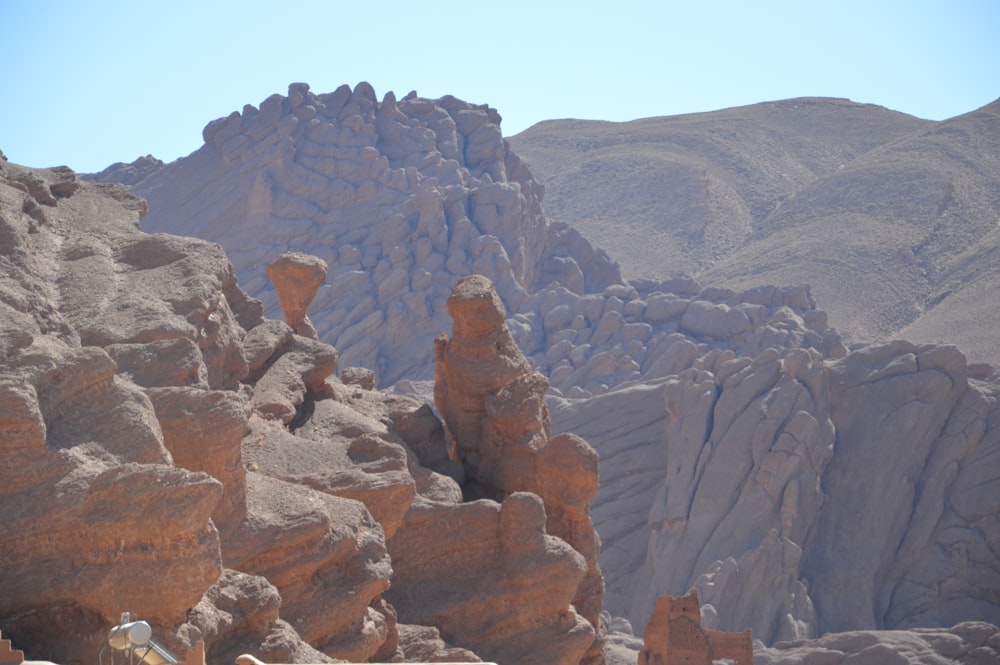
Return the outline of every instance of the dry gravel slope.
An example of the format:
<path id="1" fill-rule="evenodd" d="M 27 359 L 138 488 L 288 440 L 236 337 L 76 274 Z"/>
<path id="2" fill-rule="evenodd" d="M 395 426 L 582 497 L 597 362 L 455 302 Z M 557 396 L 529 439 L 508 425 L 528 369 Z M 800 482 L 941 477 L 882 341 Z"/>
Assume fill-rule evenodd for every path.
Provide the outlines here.
<path id="1" fill-rule="evenodd" d="M 810 283 L 820 305 L 831 313 L 831 323 L 855 341 L 901 335 L 916 341 L 951 341 L 967 351 L 971 360 L 1000 364 L 1000 347 L 989 331 L 999 323 L 995 302 L 1000 231 L 1000 102 L 943 122 L 925 121 L 880 107 L 842 100 L 809 98 L 773 102 L 706 113 L 616 123 L 570 120 L 545 121 L 510 139 L 513 149 L 528 161 L 546 188 L 545 212 L 554 219 L 569 222 L 616 260 L 627 278 L 658 277 L 680 270 L 696 276 L 702 283 L 737 288 L 764 283 Z"/>

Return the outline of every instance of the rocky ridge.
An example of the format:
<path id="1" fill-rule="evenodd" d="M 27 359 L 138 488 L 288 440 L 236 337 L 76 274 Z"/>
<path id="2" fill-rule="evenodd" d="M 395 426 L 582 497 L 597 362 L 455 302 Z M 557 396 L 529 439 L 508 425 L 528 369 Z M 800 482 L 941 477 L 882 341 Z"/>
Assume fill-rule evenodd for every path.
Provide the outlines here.
<path id="1" fill-rule="evenodd" d="M 309 279 L 293 279 L 295 289 L 282 286 L 289 274 L 322 272 L 319 261 L 297 254 L 278 256 L 269 269 L 279 287 L 288 322 L 264 319 L 260 303 L 246 296 L 220 247 L 207 241 L 142 232 L 138 225 L 146 204 L 120 186 L 83 183 L 69 169 L 31 170 L 0 161 L 0 358 L 0 443 L 9 462 L 0 473 L 0 504 L 7 518 L 0 546 L 0 630 L 31 656 L 68 664 L 94 662 L 123 608 L 154 625 L 156 638 L 178 654 L 205 640 L 209 662 L 229 662 L 246 651 L 270 662 L 388 661 L 426 654 L 474 660 L 480 651 L 499 662 L 531 662 L 603 662 L 603 639 L 594 625 L 573 610 L 597 547 L 584 554 L 548 531 L 545 502 L 526 490 L 493 500 L 463 502 L 459 462 L 449 459 L 441 423 L 428 407 L 407 397 L 371 390 L 370 372 L 343 370 L 347 383 L 336 379 L 338 351 L 308 335 Z M 501 622 L 492 609 L 499 598 L 507 609 Z M 596 489 L 596 468 L 581 482 Z M 458 580 L 478 580 L 478 586 L 453 586 Z M 399 610 L 386 598 L 392 583 Z"/>
<path id="2" fill-rule="evenodd" d="M 291 84 L 287 96 L 276 95 L 206 126 L 202 149 L 166 166 L 148 157 L 129 165 L 118 164 L 88 178 L 125 184 L 149 201 L 150 212 L 142 223 L 146 230 L 196 236 L 219 243 L 230 256 L 243 287 L 273 315 L 279 307 L 263 267 L 273 256 L 291 250 L 318 255 L 329 267 L 329 277 L 309 311 L 320 339 L 338 348 L 344 365 L 371 368 L 382 386 L 404 379 L 431 379 L 433 338 L 450 325 L 445 304 L 456 279 L 475 272 L 491 279 L 508 311 L 508 324 L 515 341 L 557 392 L 582 398 L 634 380 L 665 376 L 692 359 L 689 339 L 703 352 L 718 345 L 752 354 L 771 346 L 813 346 L 836 356 L 841 343 L 805 287 L 756 287 L 741 292 L 703 287 L 691 279 L 623 283 L 614 264 L 569 226 L 550 222 L 541 211 L 542 188 L 502 135 L 497 111 L 450 97 L 435 100 L 387 93 L 380 102 L 368 83 L 316 95 L 304 84 Z"/>

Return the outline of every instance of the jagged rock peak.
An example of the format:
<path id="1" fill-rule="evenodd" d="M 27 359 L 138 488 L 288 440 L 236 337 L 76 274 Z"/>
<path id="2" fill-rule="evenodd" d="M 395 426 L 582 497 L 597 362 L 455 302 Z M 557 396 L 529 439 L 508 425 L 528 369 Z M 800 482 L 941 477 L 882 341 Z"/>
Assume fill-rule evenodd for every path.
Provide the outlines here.
<path id="1" fill-rule="evenodd" d="M 512 338 L 558 393 L 577 398 L 602 393 L 637 380 L 661 377 L 684 368 L 711 346 L 753 354 L 769 347 L 808 346 L 836 358 L 844 349 L 805 287 L 762 287 L 739 293 L 680 279 L 623 284 L 615 264 L 566 223 L 548 221 L 540 208 L 543 189 L 501 135 L 495 110 L 449 97 L 436 100 L 387 94 L 380 103 L 369 85 L 342 86 L 332 93 L 316 94 L 298 82 L 288 92 L 209 124 L 203 148 L 132 185 L 151 202 L 144 228 L 196 235 L 220 243 L 229 253 L 245 290 L 261 299 L 269 316 L 278 316 L 281 308 L 263 267 L 277 254 L 292 250 L 315 255 L 329 265 L 329 278 L 319 289 L 308 314 L 319 339 L 338 348 L 343 366 L 367 368 L 386 386 L 404 379 L 430 380 L 434 336 L 451 326 L 446 305 L 457 279 L 475 273 L 490 279 L 504 306 Z"/>
<path id="2" fill-rule="evenodd" d="M 273 316 L 280 308 L 263 268 L 274 255 L 291 250 L 316 255 L 329 266 L 329 282 L 319 289 L 309 315 L 320 339 L 339 348 L 347 365 L 367 367 L 388 385 L 404 377 L 417 378 L 432 365 L 432 338 L 449 325 L 444 304 L 457 278 L 474 273 L 489 277 L 510 309 L 515 312 L 533 289 L 557 280 L 577 292 L 602 289 L 620 279 L 611 262 L 565 225 L 550 224 L 540 209 L 543 189 L 503 138 L 496 110 L 448 97 L 438 100 L 386 94 L 380 103 L 370 85 L 342 86 L 332 93 L 315 94 L 304 83 L 294 83 L 286 96 L 277 94 L 208 124 L 204 131 L 205 144 L 193 154 L 134 179 L 117 166 L 95 176 L 98 180 L 127 178 L 133 191 L 148 198 L 152 214 L 143 222 L 146 229 L 198 236 L 219 243 L 228 251 L 245 289 L 264 303 L 266 314 Z"/>

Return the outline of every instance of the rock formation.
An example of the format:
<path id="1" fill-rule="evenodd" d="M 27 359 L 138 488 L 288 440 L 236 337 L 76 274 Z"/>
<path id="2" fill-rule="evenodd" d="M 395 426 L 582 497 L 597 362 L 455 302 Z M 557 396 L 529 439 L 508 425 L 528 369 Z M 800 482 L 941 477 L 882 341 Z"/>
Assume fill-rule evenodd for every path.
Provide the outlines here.
<path id="1" fill-rule="evenodd" d="M 192 372 L 165 374 L 165 381 L 195 382 L 206 392 L 232 385 L 245 367 L 238 345 L 237 313 L 252 317 L 252 304 L 239 291 L 220 250 L 204 242 L 145 235 L 136 228 L 144 204 L 121 187 L 82 186 L 68 169 L 30 171 L 4 162 L 0 166 L 0 357 L 4 358 L 0 382 L 0 436 L 6 461 L 0 476 L 0 499 L 5 517 L 5 537 L 0 540 L 2 629 L 31 653 L 42 643 L 59 656 L 94 645 L 95 635 L 116 623 L 122 606 L 153 622 L 168 626 L 180 622 L 222 572 L 218 531 L 210 518 L 223 496 L 223 483 L 203 472 L 175 466 L 149 396 L 120 370 L 105 347 L 141 349 L 157 345 L 179 349 L 193 361 Z M 64 635 L 52 635 L 52 623 L 74 627 Z M 44 222 L 31 213 L 32 203 L 46 207 Z M 17 186 L 27 179 L 33 188 Z M 66 639 L 80 639 L 71 648 Z"/>
<path id="2" fill-rule="evenodd" d="M 509 301 L 521 300 L 535 284 L 560 279 L 578 289 L 598 289 L 618 278 L 613 266 L 567 226 L 550 226 L 540 212 L 540 189 L 518 157 L 508 150 L 499 129 L 500 117 L 494 109 L 449 97 L 435 101 L 410 94 L 399 100 L 390 92 L 379 102 L 370 84 L 315 95 L 306 84 L 291 84 L 287 97 L 276 95 L 206 126 L 204 147 L 186 159 L 185 176 L 174 170 L 180 163 L 150 169 L 148 158 L 140 165 L 114 167 L 96 177 L 124 182 L 151 202 L 144 229 L 199 236 L 220 243 L 229 253 L 245 290 L 262 300 L 270 316 L 278 305 L 263 268 L 275 254 L 291 250 L 316 255 L 329 266 L 330 278 L 310 310 L 319 338 L 337 347 L 346 365 L 368 367 L 389 386 L 402 377 L 432 369 L 433 337 L 449 324 L 443 305 L 457 277 L 476 272 L 490 277 Z M 594 264 L 586 279 L 578 266 L 585 261 Z"/>
<path id="3" fill-rule="evenodd" d="M 927 663 L 957 663 L 963 665 L 984 665 L 997 662 L 1000 657 L 1000 630 L 994 625 L 983 622 L 964 622 L 948 628 L 917 628 L 906 631 L 854 631 L 828 634 L 818 639 L 783 642 L 769 648 L 755 649 L 753 661 L 759 665 L 804 665 L 808 663 L 827 663 L 831 665 L 847 665 L 865 663 L 912 665 Z"/>
<path id="4" fill-rule="evenodd" d="M 267 266 L 267 275 L 274 287 L 277 299 L 284 313 L 286 321 L 295 334 L 316 339 L 317 334 L 306 314 L 315 297 L 317 291 L 327 278 L 328 267 L 322 259 L 299 252 L 290 252 L 281 255 Z"/>
<path id="5" fill-rule="evenodd" d="M 449 459 L 443 427 L 428 406 L 407 397 L 373 390 L 371 371 L 355 370 L 347 384 L 336 379 L 337 350 L 311 337 L 304 311 L 310 288 L 297 270 L 320 274 L 321 263 L 306 256 L 284 257 L 272 269 L 291 324 L 263 318 L 261 307 L 238 287 L 233 270 L 218 245 L 138 230 L 145 204 L 119 186 L 82 183 L 67 169 L 35 171 L 0 162 L 0 445 L 8 462 L 0 475 L 0 507 L 7 518 L 0 544 L 0 629 L 31 657 L 46 656 L 66 665 L 93 661 L 123 608 L 154 626 L 157 641 L 181 654 L 203 641 L 209 662 L 227 662 L 248 651 L 269 662 L 396 660 L 420 653 L 472 658 L 482 651 L 504 662 L 577 662 L 601 650 L 594 623 L 577 614 L 573 604 L 596 569 L 596 539 L 586 557 L 547 529 L 545 504 L 535 494 L 513 493 L 503 501 L 462 502 L 460 465 Z M 596 456 L 581 441 L 566 436 L 552 450 L 559 456 L 589 451 L 583 485 L 596 489 Z M 552 478 L 544 495 L 568 512 L 586 510 L 573 483 L 562 489 Z M 468 532 L 452 541 L 439 531 L 442 517 L 453 513 Z M 383 596 L 392 584 L 406 619 L 402 631 L 397 624 L 397 610 Z M 466 540 L 482 554 L 470 561 L 455 555 Z M 445 563 L 439 570 L 411 563 L 424 559 Z M 426 609 L 458 607 L 457 615 Z M 511 629 L 519 636 L 514 648 L 507 642 Z M 437 531 L 433 542 L 412 542 Z"/>
<path id="6" fill-rule="evenodd" d="M 124 183 L 151 203 L 144 229 L 196 236 L 219 243 L 230 255 L 243 287 L 276 317 L 279 303 L 263 268 L 273 256 L 290 250 L 316 255 L 329 266 L 329 280 L 318 292 L 309 313 L 320 340 L 337 347 L 342 365 L 368 368 L 385 387 L 404 379 L 431 379 L 434 337 L 451 325 L 445 305 L 456 280 L 470 273 L 489 277 L 510 314 L 509 329 L 516 344 L 559 392 L 579 399 L 632 381 L 666 376 L 693 360 L 673 345 L 691 339 L 703 352 L 718 345 L 753 354 L 771 346 L 811 346 L 835 356 L 840 342 L 804 287 L 756 287 L 740 292 L 702 287 L 692 280 L 649 280 L 631 285 L 622 282 L 616 267 L 572 227 L 548 222 L 541 210 L 542 187 L 503 139 L 496 110 L 447 97 L 435 101 L 410 94 L 399 100 L 389 92 L 378 102 L 370 85 L 364 83 L 316 95 L 304 84 L 292 84 L 287 92 L 207 125 L 203 148 L 175 163 L 158 167 L 147 157 L 132 165 L 115 165 L 93 178 Z"/>
<path id="7" fill-rule="evenodd" d="M 749 626 L 764 643 L 814 637 L 828 631 L 950 625 L 973 619 L 1000 623 L 1000 610 L 988 592 L 1000 573 L 995 551 L 998 525 L 990 497 L 1000 482 L 997 384 L 968 379 L 965 358 L 953 347 L 896 343 L 862 348 L 838 360 L 822 360 L 815 351 L 764 352 L 752 360 L 714 351 L 698 360 L 695 367 L 655 384 L 575 402 L 551 398 L 554 432 L 564 425 L 593 441 L 602 458 L 602 484 L 593 507 L 594 521 L 604 540 L 601 565 L 607 576 L 607 608 L 636 622 L 649 614 L 656 596 L 696 588 L 705 604 L 708 627 L 737 631 Z M 636 429 L 607 433 L 606 414 L 619 408 L 639 419 Z"/>
<path id="8" fill-rule="evenodd" d="M 598 564 L 600 542 L 590 518 L 589 504 L 598 486 L 598 457 L 583 439 L 567 434 L 551 437 L 548 409 L 544 399 L 548 384 L 544 377 L 531 370 L 526 358 L 513 342 L 504 323 L 504 307 L 489 280 L 477 274 L 458 281 L 448 301 L 448 310 L 454 321 L 451 337 L 438 337 L 434 395 L 453 454 L 465 467 L 465 495 L 485 496 L 502 500 L 518 492 L 531 492 L 542 499 L 547 532 L 563 539 L 586 558 L 587 572 L 572 603 L 599 633 L 601 629 L 599 615 L 603 607 L 604 583 Z M 587 662 L 603 662 L 603 642 L 599 634 L 587 656 Z"/>
<path id="9" fill-rule="evenodd" d="M 401 622 L 435 625 L 446 642 L 474 650 L 480 657 L 500 663 L 526 662 L 567 664 L 580 662 L 594 647 L 595 630 L 592 624 L 577 613 L 572 604 L 587 573 L 587 561 L 566 542 L 546 533 L 546 512 L 540 497 L 527 492 L 512 494 L 500 504 L 485 499 L 466 503 L 448 503 L 418 498 L 388 544 L 397 578 L 386 596 L 398 611 Z"/>

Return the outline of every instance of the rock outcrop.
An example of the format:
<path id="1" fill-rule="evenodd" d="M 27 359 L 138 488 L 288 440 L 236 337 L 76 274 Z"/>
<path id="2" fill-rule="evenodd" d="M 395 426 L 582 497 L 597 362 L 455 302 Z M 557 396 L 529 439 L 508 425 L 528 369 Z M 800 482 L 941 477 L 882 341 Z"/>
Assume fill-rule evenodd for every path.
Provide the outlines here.
<path id="1" fill-rule="evenodd" d="M 524 164 L 508 149 L 500 130 L 500 116 L 494 109 L 449 97 L 431 101 L 412 93 L 399 100 L 390 92 L 379 102 L 371 85 L 344 86 L 329 94 L 314 94 L 305 83 L 291 84 L 287 97 L 280 94 L 209 124 L 204 130 L 205 146 L 180 162 L 154 169 L 146 158 L 134 166 L 116 165 L 95 178 L 122 182 L 149 200 L 151 212 L 144 221 L 145 229 L 198 236 L 221 244 L 228 252 L 246 291 L 263 301 L 270 316 L 279 304 L 263 268 L 276 254 L 291 250 L 316 255 L 329 266 L 330 279 L 317 295 L 310 314 L 320 338 L 338 348 L 346 365 L 371 368 L 387 386 L 405 376 L 430 372 L 433 362 L 433 337 L 450 324 L 443 306 L 457 277 L 476 272 L 492 278 L 507 301 L 520 302 L 535 285 L 559 279 L 578 291 L 600 289 L 619 278 L 613 266 L 567 225 L 550 225 L 540 212 L 541 190 Z M 580 264 L 592 264 L 585 274 Z"/>
<path id="2" fill-rule="evenodd" d="M 574 610 L 573 601 L 587 572 L 587 561 L 566 542 L 546 533 L 546 512 L 540 497 L 530 493 L 515 493 L 499 504 L 486 499 L 465 503 L 441 503 L 418 498 L 388 545 L 398 578 L 385 596 L 398 609 L 400 621 L 435 625 L 447 642 L 473 650 L 480 656 L 499 663 L 527 662 L 567 664 L 580 662 L 594 646 L 595 628 Z"/>
<path id="3" fill-rule="evenodd" d="M 0 617 L 20 616 L 29 608 L 62 608 L 94 624 L 116 619 L 123 603 L 142 615 L 172 626 L 221 573 L 218 533 L 210 518 L 223 493 L 222 483 L 203 472 L 175 467 L 151 402 L 144 391 L 118 373 L 116 363 L 100 344 L 143 345 L 174 339 L 188 341 L 206 388 L 231 381 L 239 373 L 241 354 L 234 343 L 238 326 L 225 294 L 232 276 L 221 264 L 210 269 L 201 260 L 214 252 L 206 242 L 185 240 L 189 253 L 143 253 L 143 243 L 165 249 L 160 237 L 143 235 L 136 229 L 142 202 L 119 187 L 109 197 L 101 187 L 81 187 L 68 170 L 32 171 L 4 163 L 0 167 L 0 282 L 0 355 L 3 359 L 0 418 L 5 459 L 0 486 L 7 535 L 0 542 L 3 593 Z M 164 278 L 164 271 L 193 272 L 196 265 L 201 270 L 182 282 Z M 48 209 L 44 224 L 28 213 L 32 200 Z M 84 285 L 103 279 L 100 290 L 81 298 Z M 122 303 L 145 305 L 122 314 Z M 16 185 L 26 180 L 32 183 L 35 193 Z M 140 271 L 153 278 L 149 281 L 132 279 Z"/>
<path id="4" fill-rule="evenodd" d="M 530 492 L 542 499 L 547 532 L 563 539 L 586 558 L 587 572 L 572 600 L 575 607 L 598 633 L 587 655 L 587 662 L 604 662 L 599 614 L 603 608 L 604 584 L 598 563 L 600 542 L 590 517 L 589 504 L 597 490 L 599 461 L 593 449 L 581 438 L 567 434 L 551 437 L 548 410 L 544 398 L 549 384 L 543 376 L 531 370 L 526 358 L 513 342 L 504 323 L 504 307 L 489 280 L 477 274 L 458 281 L 448 301 L 448 310 L 454 321 L 451 337 L 438 337 L 434 395 L 454 457 L 464 465 L 466 496 L 484 496 L 504 500 L 517 493 Z"/>
<path id="5" fill-rule="evenodd" d="M 327 278 L 328 267 L 322 259 L 299 252 L 290 252 L 281 255 L 267 266 L 267 275 L 274 288 L 277 299 L 284 313 L 286 323 L 290 326 L 295 334 L 316 339 L 316 332 L 306 314 L 316 295 L 317 291 Z"/>

